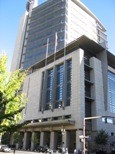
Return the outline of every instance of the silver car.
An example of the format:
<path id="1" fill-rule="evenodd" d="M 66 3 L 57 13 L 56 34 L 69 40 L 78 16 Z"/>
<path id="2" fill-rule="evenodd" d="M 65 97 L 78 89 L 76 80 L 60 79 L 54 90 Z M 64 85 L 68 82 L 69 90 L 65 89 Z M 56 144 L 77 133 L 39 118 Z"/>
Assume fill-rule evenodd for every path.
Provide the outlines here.
<path id="1" fill-rule="evenodd" d="M 12 150 L 6 145 L 1 145 L 1 149 L 0 150 L 4 152 L 10 152 Z"/>

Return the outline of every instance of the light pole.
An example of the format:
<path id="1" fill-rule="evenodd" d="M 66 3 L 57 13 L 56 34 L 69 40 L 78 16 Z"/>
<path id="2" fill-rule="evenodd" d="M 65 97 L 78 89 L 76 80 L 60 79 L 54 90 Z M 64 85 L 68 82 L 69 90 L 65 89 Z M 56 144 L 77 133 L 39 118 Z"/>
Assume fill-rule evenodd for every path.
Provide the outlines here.
<path id="1" fill-rule="evenodd" d="M 65 134 L 65 129 L 63 128 L 61 129 L 62 137 L 62 143 L 63 141 L 63 137 Z"/>
<path id="2" fill-rule="evenodd" d="M 94 119 L 105 118 L 105 120 L 106 118 L 105 123 L 110 123 L 109 121 L 107 122 L 107 119 L 112 118 L 113 120 L 112 119 L 114 125 L 115 117 L 113 116 L 95 116 L 93 117 L 85 117 L 83 120 L 83 154 L 85 154 L 85 140 L 87 137 L 85 135 L 86 124 L 86 120 L 90 120 Z"/>
<path id="3" fill-rule="evenodd" d="M 65 129 L 63 128 L 61 129 L 62 137 L 62 152 L 66 151 L 65 150 L 65 146 L 64 139 L 63 140 L 65 133 Z"/>
<path id="4" fill-rule="evenodd" d="M 85 154 L 85 144 L 86 142 L 85 141 L 86 137 L 85 133 L 86 125 L 86 120 L 97 119 L 104 117 L 102 116 L 95 116 L 93 117 L 87 117 L 83 119 L 83 154 Z"/>
<path id="5" fill-rule="evenodd" d="M 83 137 L 82 135 L 83 141 L 83 154 L 85 154 L 85 139 L 88 137 L 86 136 L 85 135 L 86 121 L 87 120 L 97 119 L 101 118 L 105 118 L 105 122 L 104 120 L 105 123 L 109 123 L 111 122 L 106 120 L 109 119 L 107 120 L 112 119 L 112 123 L 115 124 L 115 117 L 113 116 L 95 116 L 93 117 L 85 117 L 83 120 Z"/>

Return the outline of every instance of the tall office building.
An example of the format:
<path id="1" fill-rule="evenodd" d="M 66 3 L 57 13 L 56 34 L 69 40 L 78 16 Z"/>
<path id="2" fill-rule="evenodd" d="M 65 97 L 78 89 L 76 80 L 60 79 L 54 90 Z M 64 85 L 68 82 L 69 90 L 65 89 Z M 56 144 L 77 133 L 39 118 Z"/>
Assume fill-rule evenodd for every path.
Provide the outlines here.
<path id="1" fill-rule="evenodd" d="M 114 137 L 115 133 L 114 125 L 115 107 L 115 56 L 110 53 L 107 49 L 107 44 L 106 31 L 100 21 L 95 17 L 91 11 L 78 0 L 49 0 L 34 8 L 34 1 L 28 2 L 27 5 L 27 11 L 21 28 L 20 35 L 18 35 L 18 39 L 12 65 L 12 70 L 18 68 L 29 69 L 29 73 L 27 76 L 23 86 L 23 91 L 27 94 L 28 102 L 24 111 L 23 110 L 24 120 L 31 122 L 25 127 L 20 130 L 20 135 L 23 137 L 19 144 L 19 148 L 35 150 L 38 144 L 42 146 L 46 145 L 55 150 L 62 145 L 69 150 L 69 152 L 73 153 L 74 149 L 83 149 L 83 144 L 78 137 L 83 136 L 84 127 L 83 122 L 84 117 L 110 116 L 108 118 L 98 119 L 85 121 L 85 131 L 86 135 L 91 136 L 91 143 L 86 142 L 86 145 L 90 144 L 90 150 L 94 150 L 94 140 L 95 132 L 101 129 L 105 129 L 109 135 L 109 143 L 106 150 L 111 150 L 109 145 L 113 145 L 115 141 Z M 38 141 L 37 144 L 33 142 L 33 137 L 37 137 Z"/>
<path id="2" fill-rule="evenodd" d="M 89 9 L 85 6 L 78 0 L 48 0 L 42 4 L 35 7 L 37 5 L 36 1 L 34 1 L 30 2 L 30 9 L 28 8 L 29 6 L 27 5 L 27 10 L 26 15 L 24 15 L 19 31 L 18 40 L 17 39 L 18 44 L 16 44 L 15 51 L 14 61 L 12 67 L 12 71 L 16 68 L 21 68 L 25 69 L 42 60 L 47 56 L 45 55 L 50 55 L 64 47 L 69 43 L 82 35 L 85 35 L 92 39 L 96 42 L 104 46 L 108 45 L 107 44 L 106 31 L 102 24 Z M 14 66 L 14 63 L 17 63 L 17 65 Z M 31 5 L 35 4 L 36 5 L 32 6 Z M 17 62 L 17 58 L 18 60 L 18 64 Z"/>

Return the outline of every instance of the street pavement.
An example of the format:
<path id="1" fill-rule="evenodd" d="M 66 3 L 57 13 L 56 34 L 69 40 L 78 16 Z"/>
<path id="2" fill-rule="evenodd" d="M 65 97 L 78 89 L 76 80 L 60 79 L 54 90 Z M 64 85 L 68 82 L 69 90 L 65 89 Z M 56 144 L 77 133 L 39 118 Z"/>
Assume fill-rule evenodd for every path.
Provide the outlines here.
<path id="1" fill-rule="evenodd" d="M 14 152 L 12 149 L 9 153 L 8 151 L 7 154 L 41 154 L 43 153 L 34 152 L 28 151 L 20 151 L 16 150 L 15 153 Z M 5 154 L 7 152 L 0 152 L 0 154 Z"/>
<path id="2" fill-rule="evenodd" d="M 16 150 L 15 153 L 13 153 L 15 152 L 11 150 L 9 153 L 8 151 L 7 154 L 42 154 L 44 153 L 33 152 L 29 151 L 20 151 Z M 5 154 L 6 152 L 0 152 L 0 154 Z M 44 154 L 47 154 L 45 152 Z M 52 153 L 55 154 L 57 153 Z M 59 153 L 58 152 L 58 154 L 59 154 Z"/>

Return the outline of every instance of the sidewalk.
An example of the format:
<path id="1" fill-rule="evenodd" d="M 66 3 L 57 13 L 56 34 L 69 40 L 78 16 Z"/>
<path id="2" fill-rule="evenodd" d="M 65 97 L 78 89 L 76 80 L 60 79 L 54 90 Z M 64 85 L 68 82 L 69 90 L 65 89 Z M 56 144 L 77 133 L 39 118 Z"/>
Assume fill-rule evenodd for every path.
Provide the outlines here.
<path id="1" fill-rule="evenodd" d="M 16 149 L 15 154 L 43 154 L 41 153 L 28 151 L 21 151 L 17 150 Z M 13 150 L 12 149 L 9 153 L 8 151 L 8 154 L 14 154 Z M 0 152 L 0 154 L 5 154 L 5 152 Z"/>
<path id="2" fill-rule="evenodd" d="M 33 152 L 29 151 L 21 151 L 17 150 L 16 149 L 15 154 L 42 154 L 44 153 Z M 12 149 L 9 153 L 8 151 L 8 154 L 14 154 Z M 0 152 L 0 154 L 5 154 L 5 152 Z M 58 153 L 54 153 L 52 154 L 56 154 Z M 47 154 L 45 152 L 44 154 Z M 58 154 L 60 154 L 59 152 Z"/>

